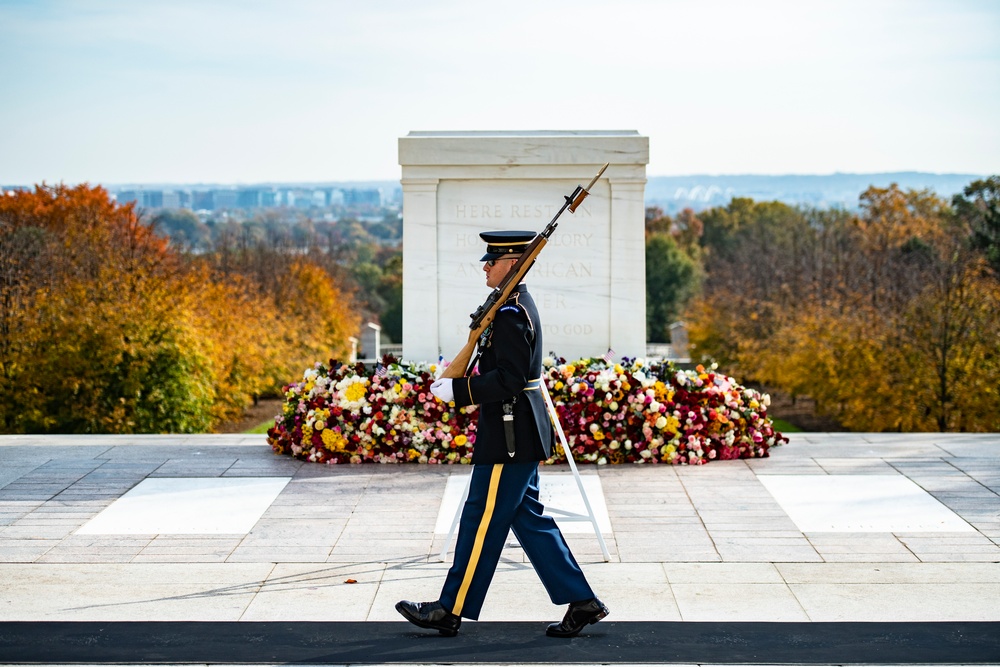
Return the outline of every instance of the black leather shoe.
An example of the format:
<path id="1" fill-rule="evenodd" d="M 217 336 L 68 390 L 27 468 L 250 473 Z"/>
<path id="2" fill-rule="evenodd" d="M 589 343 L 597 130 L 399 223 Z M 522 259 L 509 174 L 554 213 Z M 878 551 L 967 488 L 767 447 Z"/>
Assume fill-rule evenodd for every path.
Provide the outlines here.
<path id="1" fill-rule="evenodd" d="M 397 603 L 394 608 L 405 618 L 412 623 L 420 627 L 439 631 L 442 635 L 451 637 L 457 635 L 462 618 L 445 610 L 439 602 L 421 602 L 417 603 L 403 600 Z"/>
<path id="2" fill-rule="evenodd" d="M 551 637 L 570 638 L 576 636 L 587 624 L 593 624 L 606 617 L 609 613 L 608 609 L 597 597 L 586 601 L 571 603 L 561 623 L 554 623 L 547 626 L 546 634 Z"/>

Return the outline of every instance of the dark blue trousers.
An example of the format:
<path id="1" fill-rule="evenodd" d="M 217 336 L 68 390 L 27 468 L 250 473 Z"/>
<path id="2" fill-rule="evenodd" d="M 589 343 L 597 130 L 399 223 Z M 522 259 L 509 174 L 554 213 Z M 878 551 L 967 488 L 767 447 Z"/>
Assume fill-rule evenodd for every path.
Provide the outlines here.
<path id="1" fill-rule="evenodd" d="M 543 515 L 544 507 L 539 501 L 538 462 L 474 465 L 468 498 L 462 511 L 453 564 L 449 571 L 439 600 L 445 609 L 465 618 L 478 619 L 483 603 L 509 532 L 512 529 L 553 602 L 558 605 L 590 599 L 595 596 L 553 518 Z"/>

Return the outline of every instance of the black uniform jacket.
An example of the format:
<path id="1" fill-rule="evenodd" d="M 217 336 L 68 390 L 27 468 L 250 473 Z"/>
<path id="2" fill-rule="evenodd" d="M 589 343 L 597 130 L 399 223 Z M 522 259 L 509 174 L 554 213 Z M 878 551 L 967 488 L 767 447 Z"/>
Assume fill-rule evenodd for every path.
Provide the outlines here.
<path id="1" fill-rule="evenodd" d="M 473 459 L 473 464 L 518 463 L 546 460 L 551 454 L 553 430 L 539 386 L 541 375 L 543 346 L 540 322 L 536 306 L 525 285 L 521 283 L 498 310 L 479 362 L 479 376 L 454 379 L 455 405 L 462 407 L 473 404 L 480 404 Z M 503 403 L 514 398 L 515 456 L 509 457 L 503 423 Z"/>

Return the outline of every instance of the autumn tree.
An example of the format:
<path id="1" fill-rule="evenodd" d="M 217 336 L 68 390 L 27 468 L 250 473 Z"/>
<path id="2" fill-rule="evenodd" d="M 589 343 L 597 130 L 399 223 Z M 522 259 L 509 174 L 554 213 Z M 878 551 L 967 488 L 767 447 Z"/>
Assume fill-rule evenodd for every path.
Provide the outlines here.
<path id="1" fill-rule="evenodd" d="M 139 220 L 132 205 L 117 206 L 102 188 L 51 186 L 0 197 L 0 262 L 4 267 L 4 324 L 0 349 L 0 373 L 3 382 L 0 427 L 5 431 L 129 432 L 155 430 L 202 430 L 210 425 L 203 416 L 212 396 L 203 359 L 191 348 L 191 332 L 177 315 L 181 304 L 171 287 L 178 267 L 163 241 Z"/>
<path id="2" fill-rule="evenodd" d="M 927 191 L 904 191 L 895 186 L 868 189 L 861 197 L 861 213 L 793 209 L 777 203 L 759 203 L 734 199 L 728 207 L 704 212 L 707 278 L 704 298 L 687 315 L 694 352 L 726 361 L 736 373 L 795 394 L 810 394 L 824 411 L 837 416 L 847 427 L 858 430 L 994 430 L 1000 427 L 998 347 L 1000 332 L 997 283 L 988 274 L 986 256 L 975 244 L 974 222 L 955 212 L 944 201 Z"/>
<path id="3" fill-rule="evenodd" d="M 0 430 L 7 432 L 187 432 L 207 430 L 222 419 L 238 415 L 256 393 L 275 392 L 306 365 L 345 353 L 348 337 L 357 324 L 351 301 L 326 270 L 298 254 L 265 253 L 242 232 L 230 228 L 234 245 L 219 257 L 181 255 L 138 216 L 132 205 L 118 206 L 102 188 L 51 186 L 0 197 L 0 419 Z"/>

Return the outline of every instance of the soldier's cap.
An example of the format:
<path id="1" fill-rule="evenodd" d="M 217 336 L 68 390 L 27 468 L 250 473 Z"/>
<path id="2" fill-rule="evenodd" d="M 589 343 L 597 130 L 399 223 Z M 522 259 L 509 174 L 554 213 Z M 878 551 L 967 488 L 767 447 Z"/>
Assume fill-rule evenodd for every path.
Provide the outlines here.
<path id="1" fill-rule="evenodd" d="M 487 250 L 480 261 L 486 261 L 504 258 L 517 258 L 535 237 L 535 233 L 531 231 L 494 231 L 480 233 L 480 237 L 487 243 Z"/>

